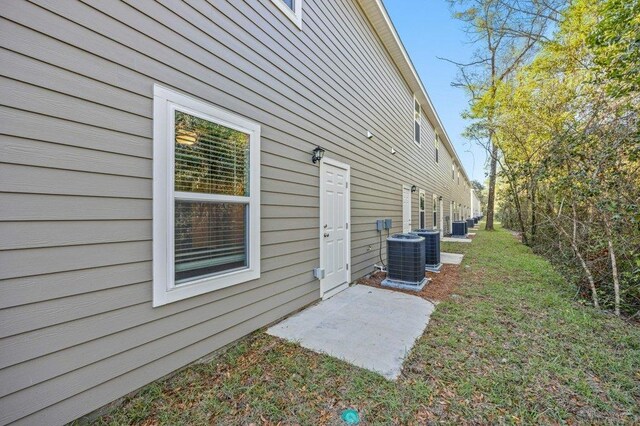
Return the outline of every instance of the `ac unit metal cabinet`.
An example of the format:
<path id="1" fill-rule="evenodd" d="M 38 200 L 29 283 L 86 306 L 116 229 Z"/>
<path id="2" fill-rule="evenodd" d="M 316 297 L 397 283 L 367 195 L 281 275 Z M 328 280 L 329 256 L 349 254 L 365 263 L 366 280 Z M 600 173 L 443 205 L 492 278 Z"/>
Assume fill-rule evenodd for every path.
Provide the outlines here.
<path id="1" fill-rule="evenodd" d="M 395 234 L 387 238 L 387 277 L 381 284 L 385 286 L 415 290 L 420 290 L 426 282 L 425 273 L 425 253 L 424 238 L 414 234 Z"/>
<path id="2" fill-rule="evenodd" d="M 454 221 L 452 224 L 452 235 L 455 237 L 465 237 L 467 233 L 466 230 L 466 222 L 462 221 Z"/>
<path id="3" fill-rule="evenodd" d="M 425 270 L 439 271 L 441 267 L 440 252 L 440 230 L 424 229 L 419 229 L 412 232 L 415 234 L 424 238 L 425 252 Z"/>

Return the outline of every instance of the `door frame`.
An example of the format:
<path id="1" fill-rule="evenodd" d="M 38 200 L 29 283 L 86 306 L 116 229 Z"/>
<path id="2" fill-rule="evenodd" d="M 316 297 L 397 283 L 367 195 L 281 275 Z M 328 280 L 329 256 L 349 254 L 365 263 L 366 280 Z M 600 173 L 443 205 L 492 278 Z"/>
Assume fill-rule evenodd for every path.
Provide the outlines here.
<path id="1" fill-rule="evenodd" d="M 439 208 L 440 220 L 440 233 L 441 237 L 444 236 L 444 228 L 443 230 L 444 224 L 444 199 L 440 199 L 440 196 L 438 199 Z"/>
<path id="2" fill-rule="evenodd" d="M 412 196 L 411 187 L 412 186 L 403 184 L 402 187 L 402 198 L 401 202 L 402 212 L 402 233 L 405 233 L 404 226 L 404 191 L 407 190 L 409 191 L 409 222 L 410 222 L 409 226 L 409 230 L 405 232 L 411 232 L 412 224 L 413 223 L 412 218 Z"/>
<path id="3" fill-rule="evenodd" d="M 318 234 L 320 251 L 319 255 L 320 269 L 325 270 L 325 261 L 322 247 L 324 230 L 322 224 L 324 223 L 323 202 L 323 197 L 325 189 L 324 174 L 327 165 L 339 168 L 345 170 L 347 174 L 346 185 L 346 203 L 345 207 L 346 223 L 346 242 L 345 247 L 347 263 L 347 279 L 345 283 L 323 292 L 323 281 L 326 282 L 324 278 L 320 279 L 320 297 L 324 300 L 334 295 L 347 288 L 351 282 L 351 275 L 352 271 L 351 264 L 351 231 L 350 208 L 351 204 L 350 193 L 351 189 L 350 178 L 350 165 L 338 161 L 324 156 L 320 161 L 319 172 L 319 177 L 320 181 L 319 188 L 319 215 Z"/>

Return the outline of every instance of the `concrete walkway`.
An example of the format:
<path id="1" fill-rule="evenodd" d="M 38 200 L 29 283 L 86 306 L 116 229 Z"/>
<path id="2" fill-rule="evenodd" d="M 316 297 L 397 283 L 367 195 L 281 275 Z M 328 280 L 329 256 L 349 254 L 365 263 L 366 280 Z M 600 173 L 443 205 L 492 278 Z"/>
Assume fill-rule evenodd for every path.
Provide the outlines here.
<path id="1" fill-rule="evenodd" d="M 453 253 L 441 252 L 440 257 L 441 255 L 441 262 L 444 264 L 449 264 L 460 265 L 462 261 L 464 256 L 463 254 Z"/>
<path id="2" fill-rule="evenodd" d="M 440 239 L 442 240 L 440 241 L 447 242 L 456 242 L 467 243 L 471 243 L 472 240 L 470 239 L 464 238 L 448 237 L 444 237 Z"/>
<path id="3" fill-rule="evenodd" d="M 268 329 L 267 333 L 299 344 L 308 349 L 333 356 L 355 365 L 378 373 L 391 380 L 395 380 L 400 375 L 404 358 L 411 350 L 415 342 L 423 333 L 435 308 L 433 304 L 417 296 L 360 285 L 351 287 L 332 297 L 308 308 Z"/>

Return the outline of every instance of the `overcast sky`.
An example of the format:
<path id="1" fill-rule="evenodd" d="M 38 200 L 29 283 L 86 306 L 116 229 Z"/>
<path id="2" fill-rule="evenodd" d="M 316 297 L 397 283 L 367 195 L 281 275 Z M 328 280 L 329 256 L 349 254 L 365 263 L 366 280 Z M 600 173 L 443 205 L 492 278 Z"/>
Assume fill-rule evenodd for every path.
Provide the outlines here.
<path id="1" fill-rule="evenodd" d="M 469 59 L 474 49 L 468 43 L 459 22 L 452 18 L 448 2 L 444 0 L 384 0 L 385 6 L 408 53 L 424 84 L 442 122 L 457 151 L 465 169 L 470 177 L 483 183 L 485 179 L 484 165 L 486 157 L 484 149 L 463 138 L 462 133 L 467 124 L 461 117 L 461 113 L 468 107 L 466 96 L 461 89 L 451 87 L 451 82 L 456 78 L 457 70 L 455 66 L 437 57 L 443 57 L 460 61 Z"/>

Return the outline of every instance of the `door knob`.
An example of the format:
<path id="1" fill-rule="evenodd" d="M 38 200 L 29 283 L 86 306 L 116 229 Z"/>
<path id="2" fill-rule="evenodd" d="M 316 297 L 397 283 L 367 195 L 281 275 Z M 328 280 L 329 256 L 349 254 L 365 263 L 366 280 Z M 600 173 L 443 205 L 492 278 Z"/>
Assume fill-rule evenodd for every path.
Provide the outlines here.
<path id="1" fill-rule="evenodd" d="M 327 233 L 324 233 L 324 237 L 328 237 L 329 235 L 328 231 Z"/>

